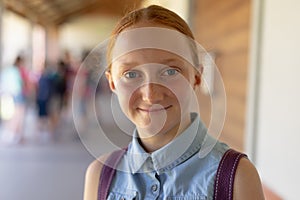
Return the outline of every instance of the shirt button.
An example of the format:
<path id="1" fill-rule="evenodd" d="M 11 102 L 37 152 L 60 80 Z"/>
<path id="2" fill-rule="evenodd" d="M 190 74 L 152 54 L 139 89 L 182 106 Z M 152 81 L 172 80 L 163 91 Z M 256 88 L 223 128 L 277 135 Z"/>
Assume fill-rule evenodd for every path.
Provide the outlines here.
<path id="1" fill-rule="evenodd" d="M 154 192 L 156 192 L 158 188 L 157 184 L 153 184 L 155 185 L 152 185 L 151 190 Z"/>

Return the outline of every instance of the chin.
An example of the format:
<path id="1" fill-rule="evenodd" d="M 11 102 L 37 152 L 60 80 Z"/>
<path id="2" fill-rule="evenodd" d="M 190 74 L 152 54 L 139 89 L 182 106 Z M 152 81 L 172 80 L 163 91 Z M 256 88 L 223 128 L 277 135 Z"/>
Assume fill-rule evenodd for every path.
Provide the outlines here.
<path id="1" fill-rule="evenodd" d="M 174 130 L 179 127 L 180 123 L 180 121 L 177 123 L 174 122 L 176 121 L 172 121 L 170 122 L 166 122 L 163 124 L 154 124 L 148 125 L 150 124 L 141 123 L 137 124 L 137 128 L 141 131 L 143 132 L 144 137 L 149 137 L 154 136 L 158 134 L 165 134 L 169 132 L 169 131 L 174 129 Z"/>

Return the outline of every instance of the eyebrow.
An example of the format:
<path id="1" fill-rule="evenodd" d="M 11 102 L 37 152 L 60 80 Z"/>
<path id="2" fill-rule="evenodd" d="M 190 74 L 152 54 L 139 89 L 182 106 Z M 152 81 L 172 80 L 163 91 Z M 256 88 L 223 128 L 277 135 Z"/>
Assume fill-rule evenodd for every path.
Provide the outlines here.
<path id="1" fill-rule="evenodd" d="M 164 64 L 168 64 L 174 62 L 178 62 L 183 63 L 183 61 L 179 59 L 171 58 L 169 59 L 162 60 L 164 61 L 160 63 Z"/>
<path id="2" fill-rule="evenodd" d="M 175 62 L 178 62 L 183 63 L 183 61 L 178 59 L 172 58 L 168 59 L 165 59 L 159 62 L 156 62 L 162 64 L 167 64 Z M 126 62 L 126 61 L 124 62 L 120 61 L 120 64 L 125 67 L 128 66 L 135 66 L 140 64 L 136 62 Z M 154 63 L 153 61 L 152 63 Z"/>

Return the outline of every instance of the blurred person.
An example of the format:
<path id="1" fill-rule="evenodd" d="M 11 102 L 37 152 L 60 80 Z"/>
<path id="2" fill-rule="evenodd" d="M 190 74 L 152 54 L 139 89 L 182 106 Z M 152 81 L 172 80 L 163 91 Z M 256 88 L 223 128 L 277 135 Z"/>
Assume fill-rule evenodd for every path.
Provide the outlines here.
<path id="1" fill-rule="evenodd" d="M 16 57 L 13 65 L 4 69 L 1 74 L 1 95 L 5 95 L 12 98 L 13 102 L 13 106 L 9 108 L 12 110 L 6 112 L 11 112 L 11 117 L 4 122 L 3 132 L 1 136 L 2 140 L 3 141 L 9 144 L 16 144 L 21 142 L 24 140 L 23 131 L 23 126 L 24 122 L 26 101 L 27 87 L 27 79 L 28 81 L 27 71 L 24 65 L 24 58 L 20 55 Z M 1 105 L 3 110 L 7 108 L 6 105 Z"/>
<path id="2" fill-rule="evenodd" d="M 61 117 L 61 113 L 64 108 L 65 104 L 66 92 L 66 71 L 65 69 L 66 67 L 63 61 L 59 61 L 57 68 L 47 75 L 50 82 L 50 88 L 51 86 L 49 101 L 49 112 L 50 116 L 51 128 L 53 132 L 54 133 L 59 124 Z"/>
<path id="3" fill-rule="evenodd" d="M 146 8 L 138 9 L 124 16 L 113 31 L 113 36 L 108 48 L 108 67 L 106 74 L 111 90 L 118 98 L 121 109 L 129 120 L 135 124 L 136 128 L 131 142 L 128 147 L 104 156 L 94 161 L 89 167 L 86 175 L 84 200 L 109 199 L 230 199 L 257 200 L 264 199 L 260 178 L 255 168 L 245 155 L 231 149 L 225 144 L 212 137 L 197 113 L 193 112 L 190 107 L 195 90 L 199 87 L 202 80 L 202 66 L 195 47 L 194 36 L 187 24 L 175 13 L 162 7 L 153 5 Z M 214 144 L 204 157 L 200 157 L 198 153 L 205 151 L 204 141 Z"/>
<path id="4" fill-rule="evenodd" d="M 64 62 L 66 75 L 67 89 L 66 87 L 67 102 L 67 106 L 71 105 L 69 104 L 71 100 L 70 100 L 74 83 L 74 82 L 76 75 L 77 71 L 76 73 L 77 68 L 76 64 L 73 59 L 69 51 L 66 51 L 64 54 L 62 61 Z"/>
<path id="5" fill-rule="evenodd" d="M 36 95 L 36 99 L 38 114 L 38 129 L 37 131 L 38 137 L 44 137 L 48 140 L 52 135 L 52 130 L 49 113 L 50 113 L 50 102 L 53 90 L 52 70 L 48 64 L 46 64 L 44 68 L 38 81 Z"/>
<path id="6" fill-rule="evenodd" d="M 80 71 L 79 69 L 76 74 L 77 78 L 76 81 L 78 86 L 76 90 L 77 97 L 72 99 L 73 115 L 75 111 L 77 113 L 75 114 L 81 118 L 77 121 L 77 128 L 81 131 L 86 131 L 88 127 L 90 121 L 89 120 L 89 111 L 92 111 L 93 106 L 91 102 L 91 98 L 93 97 L 93 94 L 92 94 L 95 89 L 96 85 L 93 75 L 93 71 L 90 69 L 82 67 Z M 84 64 L 84 60 L 90 51 L 86 51 L 85 50 L 82 54 L 81 63 Z M 78 134 L 75 135 L 76 139 L 79 139 Z"/>
<path id="7" fill-rule="evenodd" d="M 28 102 L 30 98 L 31 89 L 30 74 L 28 69 L 25 65 L 25 60 L 20 56 L 18 56 L 17 59 L 19 64 L 17 65 L 22 79 L 22 95 L 26 104 L 28 104 Z"/>
<path id="8" fill-rule="evenodd" d="M 61 97 L 61 104 L 62 108 L 65 108 L 67 105 L 67 98 L 68 80 L 68 66 L 65 62 L 61 60 L 58 64 L 58 73 L 60 76 L 59 93 Z"/>

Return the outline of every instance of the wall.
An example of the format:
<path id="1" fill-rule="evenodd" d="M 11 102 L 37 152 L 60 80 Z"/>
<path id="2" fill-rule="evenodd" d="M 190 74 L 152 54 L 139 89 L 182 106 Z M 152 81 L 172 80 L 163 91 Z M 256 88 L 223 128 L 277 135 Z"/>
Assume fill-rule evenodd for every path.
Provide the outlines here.
<path id="1" fill-rule="evenodd" d="M 26 60 L 30 62 L 31 58 L 31 51 L 30 46 L 31 48 L 32 26 L 30 21 L 12 12 L 6 10 L 3 14 L 2 23 L 2 39 L 1 37 L 2 43 L 2 64 L 1 66 L 5 67 L 13 64 L 16 57 L 20 53 L 26 57 Z"/>
<path id="2" fill-rule="evenodd" d="M 212 0 L 199 0 L 194 2 L 195 6 L 194 7 L 195 14 L 193 22 L 197 41 L 207 50 L 216 54 L 216 63 L 223 79 L 227 97 L 227 109 L 226 118 L 223 131 L 220 139 L 224 141 L 234 148 L 240 150 L 244 150 L 245 125 L 247 90 L 247 85 L 248 81 L 247 77 L 248 69 L 249 42 L 250 34 L 250 20 L 251 0 L 228 0 L 224 1 Z M 206 96 L 200 95 L 199 99 L 200 103 L 202 117 L 207 124 L 210 122 L 210 99 Z M 218 96 L 218 91 L 215 91 L 215 95 Z"/>
<path id="3" fill-rule="evenodd" d="M 261 1 L 257 0 L 256 3 L 260 5 L 256 9 L 261 9 L 262 13 L 261 17 L 255 19 L 262 22 L 261 31 L 259 36 L 256 41 L 259 45 L 252 51 L 261 52 L 251 59 L 257 60 L 256 72 L 252 74 L 256 79 L 258 90 L 255 91 L 257 101 L 255 105 L 256 113 L 252 117 L 256 119 L 252 125 L 256 131 L 252 134 L 256 134 L 256 139 L 257 143 L 255 147 L 257 165 L 265 184 L 285 199 L 293 200 L 299 199 L 300 161 L 298 148 L 300 139 L 300 125 L 299 121 L 300 105 L 300 81 L 299 77 L 300 71 L 299 44 L 300 46 L 300 1 L 294 0 L 288 0 L 284 1 L 278 0 L 267 0 Z"/>
<path id="4" fill-rule="evenodd" d="M 77 56 L 81 56 L 81 53 L 85 50 L 89 50 L 93 48 L 101 42 L 109 37 L 111 31 L 116 24 L 117 18 L 115 17 L 106 17 L 93 14 L 88 15 L 84 15 L 79 18 L 75 18 L 64 24 L 59 28 L 59 39 L 60 49 L 63 51 L 68 50 L 73 54 Z"/>
<path id="5" fill-rule="evenodd" d="M 33 40 L 32 47 L 32 70 L 36 72 L 42 72 L 40 71 L 44 68 L 46 53 L 46 35 L 44 27 L 40 25 L 36 24 L 35 24 L 33 28 L 32 35 Z"/>
<path id="6" fill-rule="evenodd" d="M 190 0 L 176 0 L 176 2 L 175 4 L 173 0 L 144 0 L 142 4 L 142 7 L 146 7 L 153 4 L 162 6 L 167 8 L 175 12 L 180 16 L 186 21 L 188 22 L 189 20 L 189 4 Z"/>

